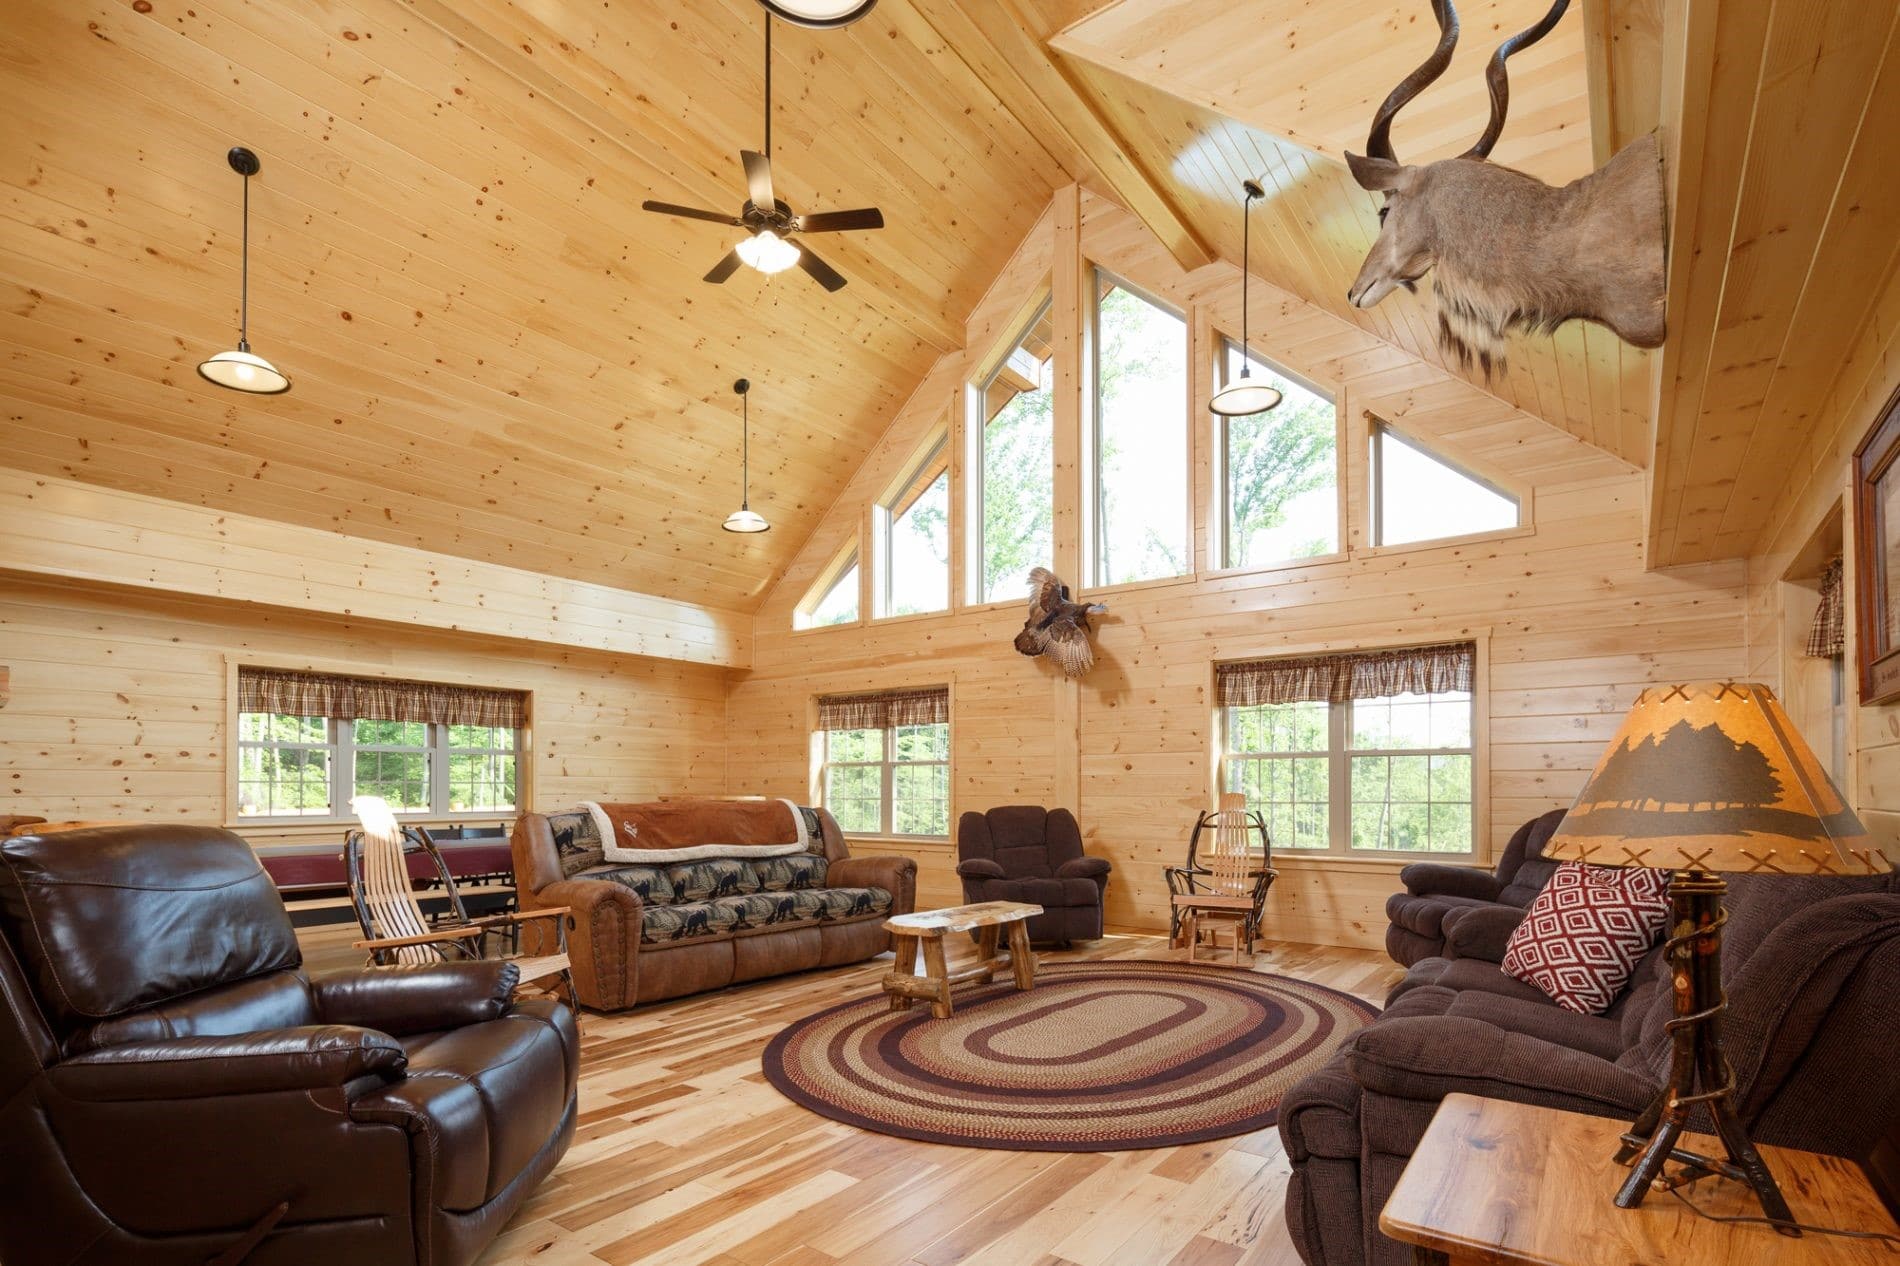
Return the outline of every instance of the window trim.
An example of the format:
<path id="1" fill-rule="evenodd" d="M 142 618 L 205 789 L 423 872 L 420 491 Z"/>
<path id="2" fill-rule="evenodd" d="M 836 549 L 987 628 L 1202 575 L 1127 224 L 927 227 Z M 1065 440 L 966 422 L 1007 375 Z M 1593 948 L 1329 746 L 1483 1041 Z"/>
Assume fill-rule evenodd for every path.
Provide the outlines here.
<path id="1" fill-rule="evenodd" d="M 966 471 L 975 471 L 967 480 L 965 494 L 969 510 L 964 529 L 964 607 L 969 608 L 1015 605 L 1018 598 L 988 598 L 983 524 L 986 477 L 985 440 L 990 419 L 983 417 L 983 403 L 989 390 L 1027 334 L 1047 314 L 1054 317 L 1054 293 L 1046 280 L 1032 292 L 1030 300 L 1024 304 L 1017 319 L 1005 326 L 1005 333 L 965 382 L 963 393 Z M 1057 472 L 1052 452 L 1050 473 L 1052 529 L 1057 489 Z"/>
<path id="2" fill-rule="evenodd" d="M 832 731 L 817 729 L 815 733 L 818 760 L 815 803 L 828 809 L 828 774 L 833 765 L 854 768 L 878 768 L 880 772 L 879 829 L 869 832 L 857 832 L 840 829 L 847 839 L 877 839 L 924 842 L 946 842 L 951 839 L 954 820 L 950 774 L 954 750 L 951 739 L 951 722 L 945 722 L 946 756 L 942 761 L 897 761 L 896 756 L 896 725 L 882 727 L 883 753 L 880 761 L 831 761 L 829 754 L 829 736 Z M 945 771 L 945 831 L 942 835 L 930 834 L 900 833 L 894 829 L 895 809 L 895 771 L 900 765 L 908 767 L 942 766 Z"/>
<path id="3" fill-rule="evenodd" d="M 1213 428 L 1210 501 L 1216 511 L 1210 538 L 1208 575 L 1243 575 L 1342 560 L 1349 556 L 1350 519 L 1348 455 L 1351 447 L 1344 390 L 1331 388 L 1254 349 L 1248 349 L 1219 326 L 1211 326 L 1209 339 L 1213 349 L 1211 383 L 1215 391 L 1225 386 L 1229 352 L 1236 352 L 1332 404 L 1335 424 L 1335 549 L 1321 554 L 1256 563 L 1235 563 L 1231 556 L 1232 492 L 1228 458 L 1231 418 L 1207 412 Z"/>
<path id="4" fill-rule="evenodd" d="M 1368 410 L 1363 417 L 1366 423 L 1366 502 L 1368 553 L 1383 553 L 1447 546 L 1533 534 L 1533 489 L 1479 470 L 1463 458 L 1453 458 L 1418 435 Z M 1385 435 L 1490 491 L 1515 503 L 1518 521 L 1512 526 L 1410 541 L 1388 543 L 1383 541 L 1383 476 L 1382 439 Z"/>
<path id="5" fill-rule="evenodd" d="M 369 665 L 359 661 L 294 659 L 249 653 L 224 655 L 225 674 L 224 717 L 225 744 L 224 827 L 242 833 L 260 828 L 276 835 L 295 833 L 298 828 L 312 828 L 311 834 L 331 835 L 338 826 L 354 826 L 358 820 L 347 812 L 347 796 L 341 798 L 345 811 L 339 815 L 241 815 L 238 810 L 241 767 L 238 680 L 240 666 L 319 674 L 337 674 L 368 678 L 395 677 L 385 665 Z M 515 733 L 516 809 L 468 810 L 446 812 L 407 812 L 399 815 L 403 821 L 420 825 L 465 825 L 507 823 L 535 805 L 535 688 L 522 681 L 449 671 L 429 671 L 422 679 L 443 684 L 516 691 L 525 697 L 526 721 Z M 334 805 L 342 763 L 332 723 L 332 742 L 321 746 L 332 752 L 332 796 Z M 417 679 L 418 674 L 400 674 L 403 680 Z M 446 787 L 446 769 L 441 783 Z"/>
<path id="6" fill-rule="evenodd" d="M 1087 310 L 1084 321 L 1085 365 L 1088 383 L 1087 408 L 1081 423 L 1085 432 L 1080 448 L 1085 461 L 1082 494 L 1085 590 L 1095 592 L 1174 582 L 1194 576 L 1195 461 L 1193 425 L 1197 390 L 1194 371 L 1194 332 L 1192 315 L 1110 269 L 1092 263 L 1087 266 Z M 1185 504 L 1181 539 L 1186 570 L 1165 575 L 1111 582 L 1103 576 L 1103 545 L 1106 513 L 1101 454 L 1102 418 L 1100 335 L 1102 284 L 1104 280 L 1155 308 L 1178 318 L 1183 324 L 1184 375 L 1182 443 L 1184 447 Z"/>

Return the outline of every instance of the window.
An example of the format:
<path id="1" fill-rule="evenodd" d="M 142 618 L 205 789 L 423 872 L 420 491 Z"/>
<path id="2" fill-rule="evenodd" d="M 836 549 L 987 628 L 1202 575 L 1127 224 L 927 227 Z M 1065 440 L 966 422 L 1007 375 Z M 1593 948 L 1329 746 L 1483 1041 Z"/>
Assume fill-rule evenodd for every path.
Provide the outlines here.
<path id="1" fill-rule="evenodd" d="M 1232 568 L 1249 567 L 1332 554 L 1339 550 L 1338 465 L 1336 412 L 1333 402 L 1321 393 L 1253 356 L 1244 359 L 1252 379 L 1272 383 L 1284 394 L 1280 406 L 1251 417 L 1217 418 L 1224 479 L 1224 566 Z M 1244 358 L 1239 344 L 1223 339 L 1216 386 L 1221 387 L 1238 377 Z"/>
<path id="2" fill-rule="evenodd" d="M 1519 499 L 1433 454 L 1384 423 L 1375 421 L 1371 433 L 1372 528 L 1374 545 L 1402 544 L 1509 529 L 1520 525 Z"/>
<path id="3" fill-rule="evenodd" d="M 822 583 L 816 599 L 806 608 L 799 609 L 795 616 L 795 627 L 802 628 L 828 627 L 856 622 L 859 615 L 859 574 L 856 553 L 852 552 L 834 566 L 833 578 L 828 585 Z"/>
<path id="4" fill-rule="evenodd" d="M 880 507 L 877 523 L 882 546 L 879 559 L 880 573 L 877 589 L 877 609 L 879 616 L 896 616 L 945 610 L 949 605 L 949 455 L 946 429 L 930 446 L 898 488 Z"/>
<path id="5" fill-rule="evenodd" d="M 940 687 L 877 694 L 827 697 L 819 701 L 822 770 L 820 799 L 846 833 L 948 838 L 949 831 L 949 729 L 948 692 Z"/>
<path id="6" fill-rule="evenodd" d="M 1264 815 L 1275 848 L 1346 853 L 1470 853 L 1474 851 L 1474 646 L 1468 644 L 1218 666 L 1223 788 L 1246 795 L 1251 808 Z"/>
<path id="7" fill-rule="evenodd" d="M 1027 593 L 1028 571 L 1051 562 L 1054 462 L 1051 306 L 1046 300 L 1007 354 L 974 393 L 974 407 L 979 410 L 979 512 L 977 516 L 980 601 L 1015 599 Z"/>
<path id="8" fill-rule="evenodd" d="M 1186 321 L 1098 270 L 1092 359 L 1095 388 L 1093 471 L 1095 483 L 1094 582 L 1109 585 L 1183 575 L 1190 569 L 1189 505 L 1188 336 Z"/>
<path id="9" fill-rule="evenodd" d="M 440 817 L 458 813 L 512 812 L 519 804 L 522 739 L 526 713 L 525 695 L 515 692 L 248 668 L 238 670 L 236 813 L 239 817 L 350 820 L 348 801 L 359 794 L 383 797 L 396 812 Z M 398 717 L 357 714 L 400 713 Z"/>

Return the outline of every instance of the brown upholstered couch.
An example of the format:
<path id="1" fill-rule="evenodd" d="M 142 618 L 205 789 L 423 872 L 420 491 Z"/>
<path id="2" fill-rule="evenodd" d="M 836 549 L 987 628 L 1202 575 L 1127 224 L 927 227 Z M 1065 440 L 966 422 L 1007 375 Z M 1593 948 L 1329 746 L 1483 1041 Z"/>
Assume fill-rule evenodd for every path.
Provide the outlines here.
<path id="1" fill-rule="evenodd" d="M 611 1011 L 795 971 L 854 963 L 876 956 L 890 947 L 883 920 L 915 909 L 915 861 L 893 856 L 852 857 L 833 815 L 821 808 L 802 810 L 811 826 L 809 855 L 721 864 L 719 859 L 655 867 L 597 863 L 577 870 L 564 865 L 564 821 L 577 815 L 529 813 L 517 818 L 512 843 L 518 899 L 523 910 L 563 906 L 573 909 L 569 943 L 578 998 L 589 1008 Z"/>
<path id="2" fill-rule="evenodd" d="M 0 840 L 0 1258 L 10 1266 L 197 1265 L 215 1259 L 294 1266 L 355 1262 L 397 1266 L 460 1266 L 473 1261 L 565 1152 L 575 1127 L 578 1039 L 572 1012 L 552 1000 L 512 1001 L 516 966 L 494 961 L 305 974 L 293 929 L 275 887 L 244 840 L 216 828 L 167 824 L 83 829 Z"/>
<path id="3" fill-rule="evenodd" d="M 1407 889 L 1388 898 L 1386 949 L 1395 962 L 1406 966 L 1443 954 L 1461 922 L 1478 910 L 1478 922 L 1491 926 L 1506 922 L 1513 928 L 1556 870 L 1557 863 L 1543 856 L 1543 849 L 1566 814 L 1559 808 L 1527 822 L 1514 833 L 1494 871 L 1439 863 L 1415 863 L 1402 868 L 1399 878 Z"/>
<path id="4" fill-rule="evenodd" d="M 1603 1017 L 1572 1014 L 1498 968 L 1505 941 L 1522 912 L 1499 910 L 1457 930 L 1461 957 L 1422 959 L 1391 993 L 1385 1012 L 1285 1096 L 1278 1125 L 1294 1171 L 1287 1192 L 1287 1226 L 1308 1266 L 1399 1266 L 1412 1260 L 1411 1249 L 1382 1236 L 1376 1219 L 1443 1096 L 1461 1092 L 1633 1120 L 1664 1081 L 1671 1047 L 1664 1025 L 1674 1010 L 1660 948 L 1640 962 L 1629 986 Z M 1740 1115 L 1756 1140 L 1863 1160 L 1900 1117 L 1900 1070 L 1892 1058 L 1900 1039 L 1900 1012 L 1891 1003 L 1892 982 L 1900 971 L 1900 880 L 1895 877 L 1767 877 L 1731 875 L 1722 969 L 1730 1006 L 1724 1027 Z"/>

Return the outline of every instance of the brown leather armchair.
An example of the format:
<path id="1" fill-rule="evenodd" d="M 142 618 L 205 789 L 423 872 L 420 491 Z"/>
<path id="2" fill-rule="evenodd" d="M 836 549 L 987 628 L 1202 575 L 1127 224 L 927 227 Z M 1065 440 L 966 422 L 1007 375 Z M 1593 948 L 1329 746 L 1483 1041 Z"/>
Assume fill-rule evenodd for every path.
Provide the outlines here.
<path id="1" fill-rule="evenodd" d="M 1080 827 L 1069 810 L 1026 806 L 1001 806 L 984 812 L 965 812 L 960 819 L 957 838 L 958 870 L 966 902 L 1013 901 L 1042 905 L 1044 912 L 1027 920 L 1027 932 L 1032 941 L 1062 943 L 1103 937 L 1103 904 L 1111 865 L 1106 859 L 1084 856 Z"/>
<path id="2" fill-rule="evenodd" d="M 471 1262 L 566 1151 L 575 1126 L 578 1041 L 572 1014 L 553 1000 L 510 1001 L 517 969 L 500 961 L 305 974 L 292 926 L 272 883 L 243 839 L 216 828 L 140 824 L 0 840 L 0 1205 L 0 1259 L 12 1266 L 244 1262 L 284 1266 L 348 1261 L 439 1266 Z"/>

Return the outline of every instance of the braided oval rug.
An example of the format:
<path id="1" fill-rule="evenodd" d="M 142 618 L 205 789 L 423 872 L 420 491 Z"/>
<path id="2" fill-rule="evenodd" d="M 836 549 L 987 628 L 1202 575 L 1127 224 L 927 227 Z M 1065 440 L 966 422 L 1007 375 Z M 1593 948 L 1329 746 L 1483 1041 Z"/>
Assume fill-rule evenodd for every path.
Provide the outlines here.
<path id="1" fill-rule="evenodd" d="M 921 1001 L 908 1012 L 892 1012 L 884 993 L 830 1008 L 795 1022 L 773 1038 L 762 1057 L 765 1076 L 785 1096 L 827 1117 L 880 1133 L 931 1142 L 1012 1150 L 1105 1151 L 1174 1146 L 1250 1132 L 1274 1124 L 1282 1096 L 1377 1014 L 1376 1008 L 1349 995 L 1282 976 L 1173 962 L 1131 961 L 1041 966 L 1034 990 L 1019 993 L 1006 981 L 957 989 L 953 1017 L 937 1021 Z"/>

